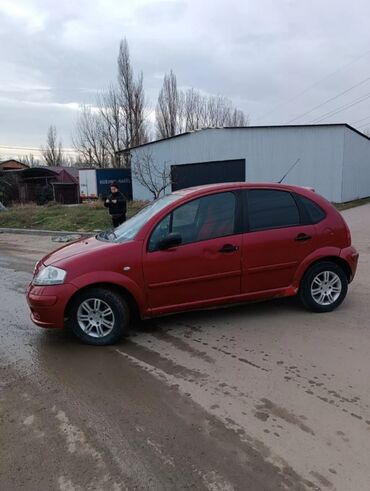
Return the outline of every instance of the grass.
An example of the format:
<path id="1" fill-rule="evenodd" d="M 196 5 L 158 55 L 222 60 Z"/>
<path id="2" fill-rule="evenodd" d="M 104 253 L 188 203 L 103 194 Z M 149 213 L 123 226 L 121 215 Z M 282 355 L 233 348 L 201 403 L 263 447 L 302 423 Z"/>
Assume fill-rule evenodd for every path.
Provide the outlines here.
<path id="1" fill-rule="evenodd" d="M 107 210 L 101 201 L 73 206 L 67 206 L 52 204 L 41 206 L 37 206 L 33 204 L 21 205 L 17 205 L 9 208 L 8 211 L 0 213 L 0 228 L 17 228 L 47 230 L 62 230 L 74 232 L 92 232 L 111 228 L 111 220 Z M 129 218 L 135 214 L 143 207 L 145 203 L 137 201 L 128 203 L 127 217 Z"/>
<path id="2" fill-rule="evenodd" d="M 64 230 L 74 232 L 92 232 L 111 228 L 111 220 L 106 209 L 101 201 L 73 206 L 67 206 L 52 204 L 41 206 L 37 206 L 33 204 L 23 205 L 17 205 L 10 208 L 5 212 L 0 212 L 0 228 L 18 228 L 48 230 Z M 370 197 L 345 203 L 335 204 L 336 208 L 340 211 L 365 204 L 370 203 Z M 129 202 L 127 216 L 129 218 L 138 212 L 146 203 L 138 201 Z"/>
<path id="3" fill-rule="evenodd" d="M 357 207 L 366 204 L 370 203 L 370 197 L 365 198 L 359 199 L 344 203 L 338 203 L 334 204 L 336 208 L 340 211 L 346 210 L 347 209 Z"/>

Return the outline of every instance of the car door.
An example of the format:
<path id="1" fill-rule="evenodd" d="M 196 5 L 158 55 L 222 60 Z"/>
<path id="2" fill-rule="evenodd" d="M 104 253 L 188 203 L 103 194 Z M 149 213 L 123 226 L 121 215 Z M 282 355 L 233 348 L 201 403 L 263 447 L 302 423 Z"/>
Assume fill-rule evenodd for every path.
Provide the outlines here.
<path id="1" fill-rule="evenodd" d="M 238 195 L 233 192 L 223 192 L 195 199 L 178 207 L 159 222 L 149 235 L 143 257 L 144 276 L 147 288 L 147 298 L 150 309 L 164 311 L 189 304 L 198 305 L 216 299 L 228 298 L 240 294 L 241 284 L 241 255 L 242 235 L 237 218 L 239 214 Z M 180 245 L 164 250 L 158 248 L 159 241 L 170 233 L 179 233 L 183 239 Z"/>
<path id="2" fill-rule="evenodd" d="M 314 250 L 316 242 L 316 230 L 313 224 L 303 224 L 302 215 L 299 204 L 291 193 L 283 190 L 267 189 L 251 189 L 244 192 L 243 196 L 247 219 L 247 231 L 243 237 L 243 264 L 242 293 L 250 293 L 281 288 L 289 286 L 300 263 Z"/>

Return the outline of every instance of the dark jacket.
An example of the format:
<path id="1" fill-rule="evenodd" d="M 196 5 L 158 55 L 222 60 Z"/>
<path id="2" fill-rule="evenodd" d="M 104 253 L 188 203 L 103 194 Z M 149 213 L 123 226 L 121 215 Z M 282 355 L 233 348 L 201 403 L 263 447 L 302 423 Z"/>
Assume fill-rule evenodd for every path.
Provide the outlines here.
<path id="1" fill-rule="evenodd" d="M 113 194 L 113 193 L 107 198 L 108 202 L 105 199 L 104 204 L 104 206 L 110 209 L 109 210 L 110 215 L 122 215 L 126 214 L 126 200 L 124 196 L 121 192 L 117 191 L 119 192 Z"/>

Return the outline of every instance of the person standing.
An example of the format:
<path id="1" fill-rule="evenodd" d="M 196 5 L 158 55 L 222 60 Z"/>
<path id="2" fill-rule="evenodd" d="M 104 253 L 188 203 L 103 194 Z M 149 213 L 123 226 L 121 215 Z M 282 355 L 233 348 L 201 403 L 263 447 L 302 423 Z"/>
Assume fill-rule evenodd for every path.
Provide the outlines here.
<path id="1" fill-rule="evenodd" d="M 126 220 L 126 213 L 127 207 L 126 200 L 123 194 L 119 191 L 119 187 L 117 182 L 113 182 L 110 187 L 111 193 L 109 197 L 104 201 L 104 206 L 108 208 L 112 221 L 113 227 L 116 228 Z"/>

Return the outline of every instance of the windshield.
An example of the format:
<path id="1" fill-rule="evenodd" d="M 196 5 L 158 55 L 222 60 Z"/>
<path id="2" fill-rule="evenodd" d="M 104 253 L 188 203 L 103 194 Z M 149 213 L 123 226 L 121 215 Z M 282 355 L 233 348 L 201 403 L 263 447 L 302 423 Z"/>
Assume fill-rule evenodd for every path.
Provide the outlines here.
<path id="1" fill-rule="evenodd" d="M 103 238 L 100 234 L 99 238 L 107 239 L 116 242 L 121 242 L 134 239 L 143 226 L 157 213 L 167 206 L 169 204 L 181 198 L 181 195 L 177 194 L 170 194 L 156 200 L 151 203 L 144 208 L 131 218 L 112 231 L 108 233 L 107 232 Z"/>

